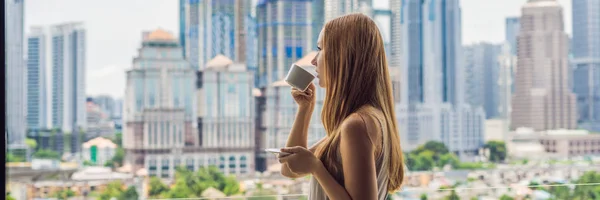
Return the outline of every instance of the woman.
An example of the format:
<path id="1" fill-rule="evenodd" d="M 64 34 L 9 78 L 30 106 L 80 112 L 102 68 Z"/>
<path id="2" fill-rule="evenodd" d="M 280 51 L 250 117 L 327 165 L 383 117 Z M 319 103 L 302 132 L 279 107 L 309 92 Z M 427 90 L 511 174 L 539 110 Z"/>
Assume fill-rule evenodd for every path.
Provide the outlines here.
<path id="1" fill-rule="evenodd" d="M 312 175 L 309 199 L 314 200 L 330 199 L 379 200 L 386 198 L 387 193 L 399 189 L 403 179 L 403 161 L 393 104 L 391 83 L 388 70 L 382 37 L 375 23 L 368 17 L 362 14 L 350 14 L 332 20 L 325 25 L 318 40 L 319 52 L 312 62 L 318 74 L 319 86 L 326 89 L 322 115 L 322 120 L 327 136 L 310 148 L 307 148 L 307 140 L 309 121 L 315 105 L 315 87 L 312 83 L 304 93 L 292 88 L 292 94 L 299 107 L 286 147 L 281 150 L 290 154 L 286 156 L 280 156 L 279 160 L 282 164 L 282 174 L 287 177 L 296 178 L 308 175 Z"/>

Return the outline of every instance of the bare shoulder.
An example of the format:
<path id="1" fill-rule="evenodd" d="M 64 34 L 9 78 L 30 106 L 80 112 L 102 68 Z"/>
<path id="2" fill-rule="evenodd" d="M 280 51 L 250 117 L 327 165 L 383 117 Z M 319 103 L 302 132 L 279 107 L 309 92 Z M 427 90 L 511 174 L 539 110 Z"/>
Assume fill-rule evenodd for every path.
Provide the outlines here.
<path id="1" fill-rule="evenodd" d="M 373 131 L 366 127 L 373 127 L 373 120 L 363 114 L 359 113 L 354 113 L 349 116 L 342 122 L 341 129 L 341 140 L 348 140 L 352 141 L 356 140 L 361 141 L 371 141 L 371 134 L 377 134 Z"/>

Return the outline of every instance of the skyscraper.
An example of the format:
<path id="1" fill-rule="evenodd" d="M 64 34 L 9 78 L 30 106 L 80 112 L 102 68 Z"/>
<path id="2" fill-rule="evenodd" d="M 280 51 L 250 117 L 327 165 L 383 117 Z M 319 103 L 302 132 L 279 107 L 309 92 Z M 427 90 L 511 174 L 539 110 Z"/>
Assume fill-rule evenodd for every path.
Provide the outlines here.
<path id="1" fill-rule="evenodd" d="M 181 165 L 188 155 L 183 153 L 183 147 L 198 145 L 198 139 L 195 121 L 196 117 L 196 99 L 194 95 L 196 80 L 195 71 L 183 57 L 181 49 L 173 35 L 163 30 L 159 29 L 152 32 L 144 32 L 142 46 L 139 50 L 139 55 L 133 59 L 133 68 L 127 72 L 127 81 L 125 97 L 124 120 L 125 127 L 123 135 L 124 147 L 126 151 L 126 163 L 131 164 L 134 170 L 145 167 L 149 174 L 162 177 L 169 177 L 173 175 L 175 166 Z"/>
<path id="2" fill-rule="evenodd" d="M 475 107 L 482 107 L 485 111 L 487 119 L 498 117 L 498 100 L 500 95 L 498 86 L 499 76 L 498 56 L 500 55 L 500 47 L 501 46 L 487 43 L 481 43 L 472 45 L 465 46 L 464 51 L 465 65 L 465 102 Z"/>
<path id="3" fill-rule="evenodd" d="M 67 133 L 86 129 L 86 96 L 85 91 L 86 83 L 85 79 L 86 61 L 86 33 L 82 23 L 64 23 L 66 24 L 55 25 L 50 28 L 51 35 L 52 83 L 52 126 L 55 128 L 60 128 L 63 132 Z"/>
<path id="4" fill-rule="evenodd" d="M 192 64 L 194 68 L 199 69 L 212 58 L 220 54 L 227 56 L 237 62 L 245 62 L 246 58 L 246 18 L 250 17 L 251 5 L 252 1 L 244 0 L 211 0 L 197 1 L 199 0 L 185 1 L 181 0 L 179 8 L 180 10 L 180 38 L 180 42 L 183 48 L 184 55 Z"/>
<path id="5" fill-rule="evenodd" d="M 245 63 L 237 63 L 222 55 L 218 55 L 205 65 L 203 70 L 198 72 L 197 98 L 198 100 L 198 131 L 200 139 L 200 147 L 207 149 L 219 149 L 219 151 L 212 151 L 206 157 L 215 161 L 214 165 L 218 167 L 222 172 L 230 174 L 247 174 L 254 171 L 254 135 L 255 115 L 253 90 L 254 80 L 254 75 L 252 71 L 248 71 Z"/>
<path id="6" fill-rule="evenodd" d="M 464 87 L 461 33 L 461 13 L 458 0 L 437 1 L 429 0 L 425 1 L 417 0 L 390 0 L 391 18 L 391 55 L 390 66 L 391 70 L 397 70 L 400 76 L 399 91 L 396 108 L 400 125 L 403 150 L 409 151 L 430 140 L 445 142 L 450 150 L 462 155 L 473 154 L 483 143 L 483 122 L 484 113 L 482 109 L 474 108 L 464 104 Z"/>
<path id="7" fill-rule="evenodd" d="M 307 53 L 313 50 L 316 44 L 316 38 L 313 38 L 312 23 L 311 17 L 312 9 L 311 0 L 260 0 L 257 5 L 258 39 L 258 68 L 259 87 L 264 87 L 276 81 L 283 79 L 285 75 L 289 70 L 291 64 L 303 57 Z"/>
<path id="8" fill-rule="evenodd" d="M 573 59 L 573 87 L 577 97 L 577 101 L 580 127 L 596 131 L 600 131 L 600 19 L 600 1 L 596 0 L 572 0 L 573 13 L 573 43 L 572 47 Z"/>
<path id="9" fill-rule="evenodd" d="M 24 7 L 23 0 L 7 0 L 5 3 L 5 31 L 5 69 L 6 111 L 5 115 L 6 123 L 6 127 L 5 132 L 9 148 L 18 148 L 20 149 L 25 147 L 26 116 L 25 114 L 26 110 L 25 93 L 26 88 L 25 73 L 25 63 L 23 53 L 24 47 L 23 43 L 24 31 Z"/>
<path id="10" fill-rule="evenodd" d="M 32 27 L 27 39 L 27 125 L 28 129 L 44 129 L 49 128 L 48 117 L 49 106 L 47 93 L 48 91 L 48 85 L 46 81 L 47 74 L 46 70 L 47 54 L 47 35 L 43 28 L 39 27 Z"/>
<path id="11" fill-rule="evenodd" d="M 510 122 L 510 118 L 512 109 L 512 97 L 514 90 L 514 73 L 516 69 L 517 61 L 517 56 L 512 54 L 512 49 L 509 43 L 505 42 L 501 47 L 501 52 L 498 58 L 498 89 L 499 93 L 498 104 L 498 117 L 507 121 Z"/>
<path id="12" fill-rule="evenodd" d="M 511 49 L 512 54 L 515 55 L 517 54 L 517 37 L 520 31 L 520 18 L 518 17 L 509 17 L 505 19 L 505 40 L 509 45 Z"/>
<path id="13" fill-rule="evenodd" d="M 515 92 L 512 102 L 512 107 L 511 128 L 528 127 L 536 130 L 569 129 L 574 129 L 577 125 L 576 99 L 569 86 L 568 45 L 568 38 L 564 30 L 562 6 L 555 0 L 529 0 L 522 8 L 521 26 L 518 38 L 518 66 L 515 77 Z"/>

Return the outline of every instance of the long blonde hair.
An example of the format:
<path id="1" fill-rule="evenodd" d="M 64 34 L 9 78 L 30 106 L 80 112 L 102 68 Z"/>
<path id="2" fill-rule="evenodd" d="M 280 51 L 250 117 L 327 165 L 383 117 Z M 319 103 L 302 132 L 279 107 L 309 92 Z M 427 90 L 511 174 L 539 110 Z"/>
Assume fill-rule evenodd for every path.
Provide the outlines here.
<path id="1" fill-rule="evenodd" d="M 392 192 L 399 189 L 404 178 L 404 165 L 394 107 L 391 81 L 388 69 L 382 36 L 377 26 L 368 16 L 361 14 L 350 14 L 331 20 L 324 26 L 322 40 L 323 72 L 326 78 L 326 93 L 321 118 L 328 136 L 324 143 L 317 149 L 316 154 L 325 165 L 330 173 L 336 177 L 337 181 L 343 184 L 342 167 L 338 160 L 339 139 L 340 132 L 339 128 L 344 119 L 365 105 L 369 105 L 381 110 L 384 116 L 389 143 L 383 145 L 389 145 L 389 163 L 388 170 L 389 174 L 388 191 Z"/>

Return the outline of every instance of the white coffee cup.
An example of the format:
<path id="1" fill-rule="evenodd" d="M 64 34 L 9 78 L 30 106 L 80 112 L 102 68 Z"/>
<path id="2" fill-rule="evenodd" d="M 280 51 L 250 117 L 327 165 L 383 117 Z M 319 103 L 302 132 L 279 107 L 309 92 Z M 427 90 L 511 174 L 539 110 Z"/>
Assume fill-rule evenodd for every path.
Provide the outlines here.
<path id="1" fill-rule="evenodd" d="M 293 64 L 290 69 L 285 79 L 286 82 L 293 87 L 299 90 L 304 91 L 307 89 L 310 84 L 315 78 L 315 76 L 311 73 L 305 69 L 295 64 Z"/>

